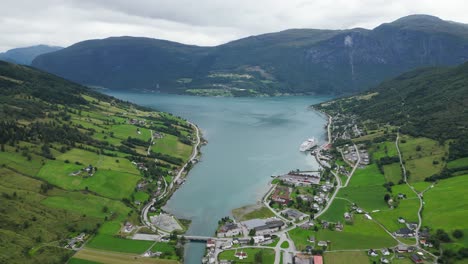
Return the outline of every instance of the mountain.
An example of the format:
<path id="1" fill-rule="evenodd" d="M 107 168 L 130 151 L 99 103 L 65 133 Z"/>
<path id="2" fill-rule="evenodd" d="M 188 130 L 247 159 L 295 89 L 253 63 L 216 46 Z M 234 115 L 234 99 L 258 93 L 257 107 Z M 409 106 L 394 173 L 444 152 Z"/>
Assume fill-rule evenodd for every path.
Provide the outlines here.
<path id="1" fill-rule="evenodd" d="M 131 258 L 126 254 L 122 254 L 118 245 L 141 248 L 139 255 L 152 246 L 153 242 L 125 239 L 120 227 L 127 223 L 140 224 L 139 212 L 154 192 L 161 190 L 161 177 L 173 181 L 172 170 L 180 170 L 183 163 L 187 162 L 195 132 L 186 121 L 166 113 L 157 112 L 125 102 L 55 76 L 29 67 L 0 61 L 0 220 L 0 263 L 68 263 L 68 259 L 79 249 L 88 247 L 112 252 L 116 259 Z M 159 146 L 147 149 L 156 134 L 159 144 L 175 144 L 178 149 L 188 150 L 186 154 L 171 148 L 161 153 Z M 184 253 L 176 250 L 177 240 L 166 245 L 168 252 L 165 256 L 178 262 Z M 166 201 L 161 198 L 154 206 L 159 209 Z"/>
<path id="2" fill-rule="evenodd" d="M 59 51 L 38 56 L 33 62 L 33 66 L 85 85 L 100 86 L 114 89 L 155 90 L 176 93 L 199 93 L 222 90 L 229 94 L 238 95 L 293 93 L 345 94 L 364 90 L 374 86 L 382 81 L 412 69 L 425 66 L 446 66 L 460 64 L 468 60 L 468 26 L 426 15 L 412 15 L 379 26 L 372 30 L 358 28 L 345 30 L 292 29 L 280 32 L 248 37 L 214 47 L 201 47 L 154 39 L 127 37 L 119 37 L 81 42 Z"/>
<path id="3" fill-rule="evenodd" d="M 12 49 L 0 54 L 0 60 L 2 60 L 18 64 L 30 65 L 35 58 L 40 55 L 60 50 L 62 47 L 43 45 L 34 46 L 19 48 Z"/>

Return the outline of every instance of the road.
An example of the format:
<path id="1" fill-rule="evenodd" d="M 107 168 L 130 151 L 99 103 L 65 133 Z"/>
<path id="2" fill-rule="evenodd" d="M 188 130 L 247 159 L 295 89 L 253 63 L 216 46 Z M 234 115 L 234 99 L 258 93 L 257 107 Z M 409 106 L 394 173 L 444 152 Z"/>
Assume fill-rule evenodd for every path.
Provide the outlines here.
<path id="1" fill-rule="evenodd" d="M 192 151 L 192 154 L 190 158 L 179 171 L 178 173 L 169 186 L 169 190 L 171 190 L 172 189 L 174 185 L 182 175 L 185 169 L 188 165 L 190 163 L 197 157 L 198 153 L 198 148 L 200 144 L 200 140 L 199 131 L 198 127 L 192 123 L 187 121 L 195 130 L 196 132 L 196 143 Z"/>
<path id="2" fill-rule="evenodd" d="M 419 242 L 419 233 L 422 223 L 422 212 L 424 205 L 423 197 L 423 193 L 430 189 L 434 187 L 434 184 L 433 184 L 420 193 L 417 192 L 414 187 L 408 183 L 407 173 L 399 146 L 398 142 L 400 137 L 399 128 L 398 128 L 396 141 L 395 142 L 396 147 L 399 157 L 400 161 L 400 165 L 402 169 L 405 182 L 416 195 L 419 200 L 420 203 L 418 211 L 418 225 L 415 231 L 415 238 L 416 242 L 415 242 L 414 246 L 420 250 L 425 252 L 427 254 L 432 256 L 435 260 L 436 263 L 438 259 L 438 257 L 431 253 L 420 247 Z"/>
<path id="3" fill-rule="evenodd" d="M 345 184 L 343 186 L 340 178 L 335 172 L 331 171 L 332 173 L 335 177 L 337 181 L 337 185 L 334 192 L 332 196 L 329 200 L 326 205 L 321 211 L 316 214 L 315 213 L 315 218 L 319 217 L 328 210 L 339 191 L 341 189 L 347 187 L 351 179 L 359 165 L 361 158 L 357 146 L 354 144 L 356 151 L 358 159 L 353 168 Z"/>
<path id="4" fill-rule="evenodd" d="M 268 202 L 268 198 L 275 189 L 277 185 L 275 184 L 271 184 L 271 182 L 270 181 L 271 186 L 268 192 L 264 196 L 262 200 L 263 200 L 263 204 L 272 212 L 279 218 L 286 222 L 287 223 L 293 223 L 293 221 L 291 221 L 283 217 L 280 213 L 276 212 L 277 211 L 272 208 L 271 208 Z"/>
<path id="5" fill-rule="evenodd" d="M 173 188 L 178 179 L 181 177 L 185 169 L 187 168 L 188 164 L 192 163 L 195 158 L 197 157 L 198 153 L 198 149 L 201 141 L 200 136 L 199 128 L 192 123 L 187 121 L 195 130 L 196 134 L 196 143 L 193 148 L 191 157 L 183 166 L 178 173 L 174 178 L 169 185 L 163 177 L 162 177 L 165 183 L 164 192 L 157 197 L 150 200 L 143 208 L 140 215 L 141 222 L 146 226 L 152 230 L 156 232 L 156 229 L 148 219 L 148 213 L 149 209 L 153 206 L 156 201 L 164 198 Z M 151 134 L 152 138 L 149 149 L 150 149 L 153 139 L 153 133 L 151 129 Z M 167 235 L 167 232 L 161 231 L 159 232 Z"/>
<path id="6" fill-rule="evenodd" d="M 416 238 L 415 246 L 419 246 L 419 231 L 421 227 L 422 223 L 422 215 L 421 215 L 423 207 L 423 202 L 422 195 L 415 190 L 414 186 L 410 185 L 407 178 L 407 173 L 403 160 L 401 152 L 399 146 L 398 141 L 399 143 L 399 137 L 400 135 L 398 130 L 397 135 L 397 137 L 395 143 L 396 147 L 399 157 L 400 161 L 400 165 L 402 169 L 404 180 L 408 187 L 415 193 L 418 198 L 420 203 L 418 211 L 418 225 L 415 231 L 415 240 Z"/>

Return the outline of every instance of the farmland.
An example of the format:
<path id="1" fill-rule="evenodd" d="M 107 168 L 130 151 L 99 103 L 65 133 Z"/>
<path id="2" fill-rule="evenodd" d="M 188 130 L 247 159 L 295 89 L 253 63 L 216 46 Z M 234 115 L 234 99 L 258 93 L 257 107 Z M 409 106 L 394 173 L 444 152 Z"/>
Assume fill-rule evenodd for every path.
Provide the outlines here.
<path id="1" fill-rule="evenodd" d="M 338 264 L 358 264 L 369 263 L 370 261 L 365 251 L 356 251 L 354 252 L 335 252 L 325 253 L 324 256 L 324 261 L 325 263 Z"/>
<path id="2" fill-rule="evenodd" d="M 445 163 L 441 158 L 446 157 L 447 147 L 438 143 L 439 142 L 426 138 L 415 138 L 408 136 L 403 136 L 399 143 L 407 171 L 409 171 L 409 182 L 413 183 L 414 182 L 422 181 L 426 178 L 441 171 Z"/>
<path id="3" fill-rule="evenodd" d="M 156 140 L 156 142 L 153 146 L 152 148 L 154 152 L 165 154 L 169 154 L 174 156 L 178 158 L 187 159 L 188 159 L 192 151 L 192 147 L 183 143 L 179 141 L 178 137 L 168 134 L 161 139 Z"/>
<path id="4" fill-rule="evenodd" d="M 161 259 L 149 258 L 139 256 L 141 255 L 124 253 L 103 251 L 91 249 L 80 250 L 70 261 L 69 264 L 92 264 L 96 263 L 111 264 L 125 264 L 129 263 L 150 264 L 175 264 L 179 263 L 178 261 Z"/>
<path id="5" fill-rule="evenodd" d="M 58 160 L 50 160 L 41 169 L 38 174 L 39 177 L 55 185 L 68 190 L 90 190 L 108 198 L 119 199 L 129 197 L 137 183 L 140 180 L 141 176 L 135 174 L 120 172 L 116 170 L 104 169 L 99 169 L 92 177 L 70 176 L 73 172 L 83 168 L 84 165 L 68 164 Z"/>
<path id="6" fill-rule="evenodd" d="M 430 226 L 432 228 L 436 229 L 440 228 L 450 232 L 456 229 L 461 229 L 468 230 L 468 224 L 466 220 L 468 217 L 468 202 L 466 199 L 466 191 L 468 187 L 468 175 L 464 175 L 448 179 L 443 180 L 436 184 L 435 187 L 425 193 L 424 198 L 425 203 L 424 218 L 424 225 Z"/>
<path id="7" fill-rule="evenodd" d="M 297 228 L 289 232 L 291 238 L 299 250 L 303 250 L 307 245 L 311 245 L 308 241 L 309 236 L 314 235 L 317 241 L 322 240 L 331 242 L 329 250 L 361 249 L 388 247 L 396 245 L 396 241 L 392 238 L 379 226 L 375 222 L 366 219 L 361 215 L 357 215 L 356 214 L 353 225 L 345 224 L 343 231 L 334 231 L 326 229 L 321 229 L 317 232 L 310 230 L 306 230 L 299 228 Z"/>
<path id="8" fill-rule="evenodd" d="M 256 259 L 262 259 L 261 263 L 274 263 L 275 255 L 273 250 L 269 249 L 262 249 L 246 248 L 241 250 L 246 253 L 247 253 L 247 258 L 242 260 L 240 260 L 234 256 L 234 255 L 236 251 L 231 250 L 223 251 L 218 257 L 219 260 L 228 260 L 235 261 L 235 263 L 254 263 L 255 258 Z M 255 257 L 258 253 L 261 257 Z M 240 252 L 240 250 L 236 250 L 239 252 Z"/>
<path id="9" fill-rule="evenodd" d="M 150 249 L 154 242 L 150 241 L 144 241 L 134 240 L 128 239 L 118 238 L 112 235 L 104 234 L 97 234 L 87 245 L 87 247 L 107 251 L 113 251 L 126 253 L 143 254 L 146 250 Z"/>
<path id="10" fill-rule="evenodd" d="M 64 247 L 83 246 L 83 242 L 75 243 L 73 238 L 83 233 L 86 240 L 85 249 L 69 263 L 119 263 L 120 258 L 129 260 L 151 248 L 155 242 L 131 240 L 118 237 L 126 234 L 120 231 L 124 223 L 139 225 L 140 202 L 146 201 L 158 186 L 161 177 L 166 177 L 171 181 L 170 170 L 177 170 L 186 159 L 192 148 L 187 138 L 193 133 L 191 126 L 181 119 L 170 115 L 156 112 L 101 94 L 59 78 L 25 67 L 0 62 L 1 75 L 11 76 L 10 81 L 2 82 L 2 102 L 8 102 L 8 107 L 16 110 L 7 115 L 1 111 L 0 192 L 0 215 L 3 223 L 0 229 L 0 263 L 65 263 L 75 252 Z M 152 136 L 151 130 L 158 135 L 173 135 L 166 138 L 184 146 L 173 149 L 169 144 L 165 150 L 165 162 L 157 162 L 153 157 L 155 153 L 147 152 Z M 166 253 L 166 258 L 178 259 L 173 244 L 154 246 Z M 173 261 L 144 261 L 140 263 L 176 263 Z M 88 248 L 106 250 L 97 252 L 84 254 Z M 31 87 L 35 87 L 42 92 L 32 93 Z"/>
<path id="11" fill-rule="evenodd" d="M 332 204 L 324 214 L 320 216 L 320 220 L 321 219 L 333 222 L 343 221 L 344 219 L 344 213 L 348 211 L 349 211 L 349 207 L 351 204 L 350 202 L 344 199 L 343 199 L 338 198 L 334 200 Z"/>

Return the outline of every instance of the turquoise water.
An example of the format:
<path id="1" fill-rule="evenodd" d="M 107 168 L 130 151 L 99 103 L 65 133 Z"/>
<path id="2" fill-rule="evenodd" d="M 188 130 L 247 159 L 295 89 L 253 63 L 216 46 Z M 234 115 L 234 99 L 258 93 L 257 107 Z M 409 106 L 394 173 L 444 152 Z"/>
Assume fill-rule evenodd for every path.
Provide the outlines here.
<path id="1" fill-rule="evenodd" d="M 326 120 L 323 115 L 308 108 L 309 105 L 331 99 L 326 97 L 304 97 L 242 98 L 224 98 L 202 97 L 155 94 L 127 93 L 108 91 L 107 93 L 121 99 L 175 114 L 194 122 L 200 127 L 204 137 L 209 143 L 201 149 L 202 153 L 201 161 L 191 171 L 186 182 L 173 196 L 166 205 L 166 209 L 177 216 L 193 220 L 188 234 L 199 235 L 213 235 L 219 219 L 230 214 L 232 209 L 258 202 L 268 188 L 267 184 L 271 180 L 270 176 L 296 169 L 317 169 L 317 164 L 313 157 L 298 151 L 299 145 L 306 139 L 313 136 L 324 142 L 326 137 L 324 127 Z M 191 243 L 186 247 L 186 264 L 200 264 L 204 251 L 205 245 L 200 243 Z"/>

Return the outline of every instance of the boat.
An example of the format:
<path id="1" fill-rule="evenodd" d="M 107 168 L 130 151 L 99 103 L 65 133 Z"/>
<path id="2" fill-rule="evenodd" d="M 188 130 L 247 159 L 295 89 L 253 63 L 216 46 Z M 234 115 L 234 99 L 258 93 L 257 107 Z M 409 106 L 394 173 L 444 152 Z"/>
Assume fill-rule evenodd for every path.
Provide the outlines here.
<path id="1" fill-rule="evenodd" d="M 314 137 L 308 139 L 301 144 L 299 148 L 300 151 L 303 152 L 310 150 L 316 146 L 317 146 L 317 143 Z"/>

